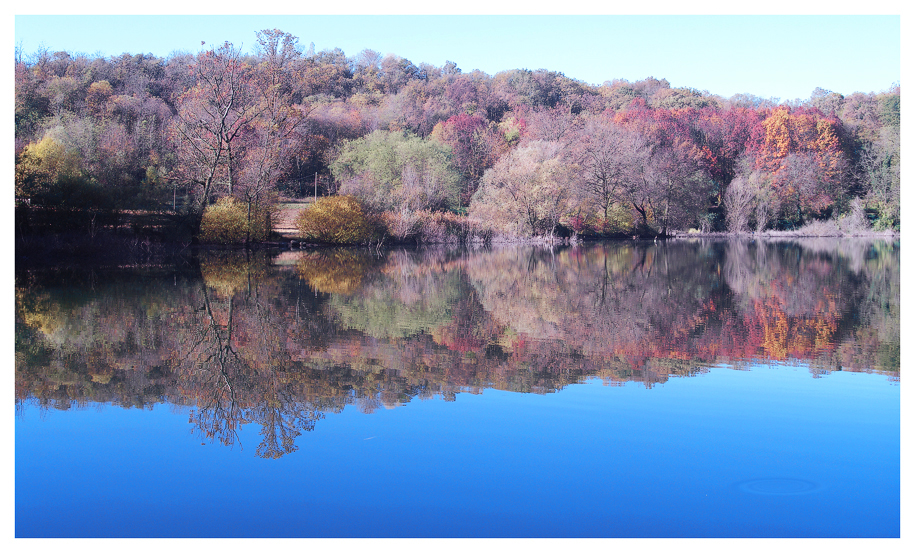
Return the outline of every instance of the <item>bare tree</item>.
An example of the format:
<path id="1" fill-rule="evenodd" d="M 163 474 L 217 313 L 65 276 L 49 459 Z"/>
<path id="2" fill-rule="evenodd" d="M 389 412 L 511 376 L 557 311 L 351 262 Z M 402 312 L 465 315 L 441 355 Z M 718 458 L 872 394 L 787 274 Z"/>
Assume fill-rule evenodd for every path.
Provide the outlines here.
<path id="1" fill-rule="evenodd" d="M 655 222 L 659 229 L 661 235 L 667 235 L 670 229 L 683 229 L 698 221 L 705 212 L 713 190 L 713 182 L 698 168 L 691 145 L 676 142 L 672 146 L 656 150 L 649 160 L 651 168 L 649 174 L 653 176 L 652 188 L 648 197 L 651 205 Z"/>
<path id="2" fill-rule="evenodd" d="M 562 145 L 556 142 L 536 141 L 517 148 L 505 156 L 484 174 L 480 187 L 471 204 L 471 215 L 484 220 L 489 220 L 509 233 L 552 237 L 561 218 L 568 213 L 573 195 L 569 170 L 561 155 Z"/>
<path id="3" fill-rule="evenodd" d="M 221 181 L 226 185 L 229 195 L 233 190 L 238 159 L 233 155 L 233 147 L 245 127 L 257 114 L 259 106 L 254 100 L 251 85 L 250 67 L 241 61 L 240 51 L 227 42 L 222 47 L 200 52 L 193 67 L 196 84 L 179 99 L 176 121 L 172 129 L 178 145 L 177 151 L 179 160 L 173 176 L 176 180 L 199 186 L 201 190 L 199 207 L 203 208 L 209 203 L 214 187 Z"/>
<path id="4" fill-rule="evenodd" d="M 756 205 L 757 195 L 755 188 L 748 182 L 749 178 L 741 174 L 733 179 L 726 189 L 723 200 L 726 213 L 726 220 L 728 228 L 731 232 L 743 232 L 748 229 L 749 221 Z"/>
<path id="5" fill-rule="evenodd" d="M 613 205 L 625 201 L 627 188 L 639 178 L 639 172 L 647 162 L 649 151 L 647 144 L 638 133 L 620 126 L 602 117 L 598 117 L 587 121 L 578 135 L 573 157 L 580 170 L 577 179 L 577 187 L 593 211 L 601 214 L 606 221 Z"/>
<path id="6" fill-rule="evenodd" d="M 289 165 L 299 144 L 297 131 L 302 127 L 308 112 L 308 107 L 294 102 L 297 91 L 295 74 L 300 53 L 297 48 L 298 39 L 290 34 L 276 30 L 268 31 L 258 31 L 258 49 L 260 60 L 252 79 L 253 98 L 257 103 L 255 110 L 257 117 L 251 119 L 242 137 L 245 148 L 239 190 L 246 203 L 249 226 L 255 213 L 259 211 L 260 206 L 275 189 L 278 181 Z"/>

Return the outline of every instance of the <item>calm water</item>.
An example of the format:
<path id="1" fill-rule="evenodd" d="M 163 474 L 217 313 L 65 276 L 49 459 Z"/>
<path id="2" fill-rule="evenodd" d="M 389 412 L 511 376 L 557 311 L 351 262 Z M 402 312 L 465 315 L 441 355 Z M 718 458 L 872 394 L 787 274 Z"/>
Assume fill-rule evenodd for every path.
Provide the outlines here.
<path id="1" fill-rule="evenodd" d="M 381 254 L 355 250 L 261 254 L 209 253 L 183 267 L 16 273 L 16 536 L 23 537 L 898 537 L 900 532 L 900 267 L 898 242 L 817 240 L 797 242 L 692 242 L 593 245 L 561 249 L 403 250 Z"/>

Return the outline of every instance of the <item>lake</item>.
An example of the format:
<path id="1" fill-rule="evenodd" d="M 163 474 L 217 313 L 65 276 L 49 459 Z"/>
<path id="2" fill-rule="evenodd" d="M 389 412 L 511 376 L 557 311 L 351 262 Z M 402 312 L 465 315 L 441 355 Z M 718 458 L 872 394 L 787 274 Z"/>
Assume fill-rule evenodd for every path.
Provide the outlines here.
<path id="1" fill-rule="evenodd" d="M 427 248 L 390 250 L 336 249 L 273 252 L 206 251 L 184 265 L 17 271 L 15 277 L 15 531 L 17 537 L 893 537 L 900 536 L 900 248 L 898 240 L 734 240 L 588 244 L 566 247 Z"/>

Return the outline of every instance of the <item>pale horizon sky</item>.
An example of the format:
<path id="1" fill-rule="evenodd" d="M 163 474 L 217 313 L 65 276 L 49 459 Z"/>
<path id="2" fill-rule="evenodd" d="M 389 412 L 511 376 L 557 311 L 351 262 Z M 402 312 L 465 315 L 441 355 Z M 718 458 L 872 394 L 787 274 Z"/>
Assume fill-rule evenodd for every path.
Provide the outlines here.
<path id="1" fill-rule="evenodd" d="M 594 85 L 617 78 L 633 81 L 651 77 L 668 79 L 672 87 L 689 87 L 726 97 L 741 93 L 782 100 L 805 99 L 818 87 L 848 95 L 854 92 L 880 92 L 901 81 L 901 17 L 897 15 L 724 16 L 538 15 L 155 15 L 101 16 L 90 15 L 15 15 L 14 41 L 27 57 L 43 46 L 50 50 L 108 56 L 143 53 L 164 57 L 176 51 L 198 52 L 203 41 L 210 45 L 228 41 L 251 53 L 258 30 L 276 28 L 297 36 L 303 51 L 313 42 L 317 51 L 339 48 L 351 58 L 364 49 L 402 56 L 417 65 L 423 62 L 441 67 L 449 59 L 466 72 L 477 69 L 492 75 L 507 69 L 549 69 Z"/>

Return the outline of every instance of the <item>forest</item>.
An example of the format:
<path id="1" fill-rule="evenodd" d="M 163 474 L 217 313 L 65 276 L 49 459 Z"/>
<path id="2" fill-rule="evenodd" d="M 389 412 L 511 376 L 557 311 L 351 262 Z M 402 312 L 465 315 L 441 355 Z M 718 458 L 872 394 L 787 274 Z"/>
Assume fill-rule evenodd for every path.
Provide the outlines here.
<path id="1" fill-rule="evenodd" d="M 798 229 L 819 222 L 845 233 L 900 230 L 900 88 L 897 82 L 881 92 L 856 92 L 847 96 L 817 88 L 808 99 L 783 102 L 742 93 L 728 98 L 689 88 L 673 88 L 666 79 L 608 80 L 599 85 L 584 83 L 552 70 L 507 69 L 494 75 L 460 69 L 453 61 L 438 67 L 367 49 L 351 57 L 339 49 L 316 52 L 291 35 L 276 29 L 259 31 L 251 55 L 228 43 L 161 57 L 127 53 L 109 58 L 45 50 L 15 53 L 15 179 L 17 235 L 67 231 L 92 235 L 105 229 L 148 234 L 154 241 L 253 242 L 270 240 L 281 199 L 313 197 L 315 205 L 303 210 L 297 224 L 303 238 L 334 243 L 457 242 L 565 237 L 663 237 L 679 232 L 745 232 Z"/>

